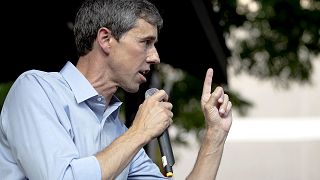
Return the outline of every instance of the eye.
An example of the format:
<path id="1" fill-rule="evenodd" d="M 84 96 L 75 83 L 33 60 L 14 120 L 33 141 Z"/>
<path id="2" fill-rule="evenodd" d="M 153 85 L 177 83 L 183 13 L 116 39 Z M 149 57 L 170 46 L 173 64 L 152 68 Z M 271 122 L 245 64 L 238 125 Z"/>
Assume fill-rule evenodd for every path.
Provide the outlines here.
<path id="1" fill-rule="evenodd" d="M 151 40 L 145 40 L 144 43 L 145 46 L 148 47 L 152 45 L 153 43 L 153 41 Z"/>
<path id="2" fill-rule="evenodd" d="M 141 42 L 142 45 L 147 49 L 153 47 L 155 43 L 155 39 L 153 38 L 145 38 L 147 39 L 143 39 Z"/>

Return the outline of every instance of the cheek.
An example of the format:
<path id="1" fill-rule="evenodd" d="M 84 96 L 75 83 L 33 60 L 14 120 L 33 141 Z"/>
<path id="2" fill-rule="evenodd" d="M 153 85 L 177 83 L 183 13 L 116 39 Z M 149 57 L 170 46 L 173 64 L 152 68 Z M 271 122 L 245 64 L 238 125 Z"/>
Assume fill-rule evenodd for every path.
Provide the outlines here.
<path id="1" fill-rule="evenodd" d="M 131 64 L 134 64 L 139 65 L 143 63 L 146 59 L 147 55 L 147 53 L 144 49 L 144 48 L 135 47 L 135 48 L 130 49 L 130 58 L 129 60 Z"/>
<path id="2" fill-rule="evenodd" d="M 145 48 L 138 45 L 136 45 L 131 48 L 130 49 L 132 55 L 137 58 L 141 58 L 146 57 L 147 54 L 147 50 Z"/>
<path id="3" fill-rule="evenodd" d="M 139 46 L 139 44 L 127 44 L 126 46 L 120 47 L 118 51 L 115 53 L 117 53 L 117 57 L 119 64 L 120 64 L 124 67 L 127 67 L 124 69 L 130 70 L 128 71 L 139 69 L 142 64 L 146 61 L 147 53 L 144 47 Z"/>

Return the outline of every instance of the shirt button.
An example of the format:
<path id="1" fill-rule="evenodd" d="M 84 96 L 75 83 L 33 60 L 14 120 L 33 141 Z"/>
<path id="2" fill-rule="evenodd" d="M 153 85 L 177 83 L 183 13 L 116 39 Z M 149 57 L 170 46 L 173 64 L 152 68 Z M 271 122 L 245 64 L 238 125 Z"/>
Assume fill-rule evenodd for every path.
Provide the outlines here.
<path id="1" fill-rule="evenodd" d="M 96 99 L 100 102 L 102 99 L 103 98 L 99 97 Z"/>

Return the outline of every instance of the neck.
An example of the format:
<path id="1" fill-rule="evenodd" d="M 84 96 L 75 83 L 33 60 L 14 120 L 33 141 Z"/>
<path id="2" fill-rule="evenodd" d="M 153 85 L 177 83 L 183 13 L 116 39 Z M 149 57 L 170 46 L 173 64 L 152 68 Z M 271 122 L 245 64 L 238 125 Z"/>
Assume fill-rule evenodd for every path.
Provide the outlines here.
<path id="1" fill-rule="evenodd" d="M 108 105 L 113 95 L 117 90 L 118 87 L 108 78 L 110 78 L 106 72 L 108 72 L 103 68 L 103 64 L 99 63 L 99 59 L 95 57 L 93 57 L 90 53 L 88 54 L 80 57 L 78 61 L 76 66 L 79 71 L 81 72 L 94 88 L 98 93 L 100 95 L 104 96 L 106 100 L 106 102 Z"/>

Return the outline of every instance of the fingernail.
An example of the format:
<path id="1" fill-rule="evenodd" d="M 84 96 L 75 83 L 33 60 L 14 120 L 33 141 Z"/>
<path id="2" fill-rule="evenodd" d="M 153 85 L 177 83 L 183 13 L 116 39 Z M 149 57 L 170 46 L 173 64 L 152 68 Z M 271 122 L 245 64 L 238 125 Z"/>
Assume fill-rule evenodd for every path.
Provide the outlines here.
<path id="1" fill-rule="evenodd" d="M 224 109 L 220 109 L 220 113 L 224 114 L 223 113 L 226 111 Z"/>

